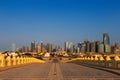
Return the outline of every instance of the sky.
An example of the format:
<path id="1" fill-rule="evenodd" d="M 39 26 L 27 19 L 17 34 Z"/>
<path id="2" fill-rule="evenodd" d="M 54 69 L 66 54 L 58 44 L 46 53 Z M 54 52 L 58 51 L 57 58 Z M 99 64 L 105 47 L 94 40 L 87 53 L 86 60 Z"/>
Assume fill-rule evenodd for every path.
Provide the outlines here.
<path id="1" fill-rule="evenodd" d="M 86 39 L 87 39 L 91 41 L 102 40 L 102 37 L 103 33 L 108 33 L 110 37 L 111 44 L 115 43 L 120 41 L 120 36 L 119 38 L 120 30 L 120 0 L 0 0 L 0 51 L 4 51 L 9 50 L 11 49 L 13 42 L 18 47 L 27 46 L 25 45 L 30 45 L 31 41 L 35 40 L 37 42 L 44 41 L 46 44 L 46 42 L 50 42 L 56 45 L 64 45 L 65 40 L 66 41 L 72 42 L 75 44 L 82 42 Z"/>

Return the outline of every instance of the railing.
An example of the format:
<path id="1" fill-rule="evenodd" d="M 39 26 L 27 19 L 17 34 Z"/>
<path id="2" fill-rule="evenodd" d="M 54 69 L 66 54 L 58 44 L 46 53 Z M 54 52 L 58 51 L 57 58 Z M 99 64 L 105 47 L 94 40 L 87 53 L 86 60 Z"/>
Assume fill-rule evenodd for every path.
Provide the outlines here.
<path id="1" fill-rule="evenodd" d="M 13 66 L 17 65 L 26 64 L 37 62 L 44 63 L 44 61 L 31 57 L 26 57 L 20 56 L 22 57 L 18 56 L 17 56 L 10 57 L 12 56 L 6 56 L 3 54 L 1 54 L 0 57 L 0 67 Z"/>
<path id="2" fill-rule="evenodd" d="M 115 68 L 120 69 L 120 57 L 119 56 L 115 56 L 111 58 L 110 56 L 104 56 L 106 57 L 100 56 L 101 57 L 94 56 L 90 56 L 92 57 L 83 57 L 79 58 L 81 64 L 82 63 L 93 65 L 102 66 L 102 67 Z"/>

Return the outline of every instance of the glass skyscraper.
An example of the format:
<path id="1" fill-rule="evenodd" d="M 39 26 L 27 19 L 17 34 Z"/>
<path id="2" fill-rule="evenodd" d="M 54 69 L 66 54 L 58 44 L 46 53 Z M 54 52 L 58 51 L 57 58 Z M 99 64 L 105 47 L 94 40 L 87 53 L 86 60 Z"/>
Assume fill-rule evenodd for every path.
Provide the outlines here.
<path id="1" fill-rule="evenodd" d="M 109 35 L 106 33 L 104 33 L 103 36 L 103 42 L 104 44 L 108 44 L 109 46 L 110 42 Z"/>
<path id="2" fill-rule="evenodd" d="M 107 53 L 111 53 L 111 49 L 109 36 L 106 32 L 105 34 L 104 32 L 103 37 L 104 48 L 104 52 Z"/>
<path id="3" fill-rule="evenodd" d="M 35 50 L 35 41 L 32 41 L 31 44 L 31 52 L 34 52 Z"/>
<path id="4" fill-rule="evenodd" d="M 68 52 L 69 50 L 69 43 L 67 42 L 65 42 L 65 51 Z"/>

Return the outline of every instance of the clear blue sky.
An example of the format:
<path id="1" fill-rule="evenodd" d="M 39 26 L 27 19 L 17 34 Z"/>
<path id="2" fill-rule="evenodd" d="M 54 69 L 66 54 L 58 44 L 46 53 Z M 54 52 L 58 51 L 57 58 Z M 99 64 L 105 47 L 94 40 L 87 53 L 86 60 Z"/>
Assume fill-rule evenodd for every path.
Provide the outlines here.
<path id="1" fill-rule="evenodd" d="M 111 41 L 111 43 L 113 43 L 120 40 L 120 35 L 119 37 L 120 31 L 120 0 L 0 0 L 0 51 L 10 50 L 11 48 L 12 43 L 15 43 L 18 47 L 22 47 L 24 45 L 29 45 L 31 41 L 35 40 L 39 42 L 41 41 L 50 42 L 57 44 L 63 45 L 65 41 L 68 41 L 76 43 L 81 42 L 85 39 L 87 38 L 91 41 L 98 40 L 102 40 L 102 34 L 105 33 L 109 33 Z"/>

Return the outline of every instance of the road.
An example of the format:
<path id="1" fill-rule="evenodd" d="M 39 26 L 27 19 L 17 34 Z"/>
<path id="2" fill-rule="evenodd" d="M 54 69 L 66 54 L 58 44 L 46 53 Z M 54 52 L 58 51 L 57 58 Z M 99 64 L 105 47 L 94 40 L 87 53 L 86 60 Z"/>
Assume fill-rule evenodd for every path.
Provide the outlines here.
<path id="1" fill-rule="evenodd" d="M 47 63 L 43 64 L 37 63 L 31 64 L 24 66 L 8 70 L 7 70 L 0 72 L 0 80 L 120 80 L 120 79 L 119 75 L 118 75 L 104 71 L 91 68 L 80 65 L 79 65 L 72 63 L 67 63 L 59 62 L 55 57 L 52 62 Z"/>

